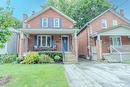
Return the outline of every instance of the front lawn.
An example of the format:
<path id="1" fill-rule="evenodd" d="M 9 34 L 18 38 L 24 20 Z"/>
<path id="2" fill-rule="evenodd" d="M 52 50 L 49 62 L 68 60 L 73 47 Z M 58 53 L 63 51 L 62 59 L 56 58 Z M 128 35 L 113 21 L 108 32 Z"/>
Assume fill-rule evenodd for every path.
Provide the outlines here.
<path id="1" fill-rule="evenodd" d="M 130 64 L 130 61 L 123 61 L 124 64 Z"/>
<path id="2" fill-rule="evenodd" d="M 57 64 L 40 64 L 42 65 L 38 64 L 26 65 L 22 64 L 24 65 L 18 64 L 2 64 L 4 65 L 0 65 L 0 81 L 2 77 L 5 76 L 5 77 L 9 76 L 10 78 L 9 82 L 3 85 L 0 85 L 0 87 L 68 87 L 68 84 L 66 78 L 65 79 L 64 69 L 63 65 Z"/>

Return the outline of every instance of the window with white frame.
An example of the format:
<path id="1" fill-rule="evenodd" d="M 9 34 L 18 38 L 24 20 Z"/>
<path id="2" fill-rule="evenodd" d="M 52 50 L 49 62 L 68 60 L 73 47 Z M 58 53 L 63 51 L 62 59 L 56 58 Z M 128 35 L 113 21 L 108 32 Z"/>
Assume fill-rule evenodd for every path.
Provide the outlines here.
<path id="1" fill-rule="evenodd" d="M 40 47 L 50 47 L 51 45 L 51 36 L 47 35 L 38 35 L 37 38 L 37 46 Z"/>
<path id="2" fill-rule="evenodd" d="M 48 18 L 42 18 L 42 27 L 48 27 Z"/>
<path id="3" fill-rule="evenodd" d="M 106 28 L 107 28 L 107 20 L 106 19 L 102 19 L 101 24 L 101 25 L 103 29 Z"/>
<path id="4" fill-rule="evenodd" d="M 113 20 L 112 23 L 113 26 L 117 26 L 118 25 L 117 20 Z"/>
<path id="5" fill-rule="evenodd" d="M 60 18 L 54 18 L 53 21 L 53 27 L 59 28 L 60 26 Z"/>
<path id="6" fill-rule="evenodd" d="M 116 47 L 122 46 L 121 45 L 121 37 L 119 36 L 111 36 L 110 39 L 110 45 Z"/>

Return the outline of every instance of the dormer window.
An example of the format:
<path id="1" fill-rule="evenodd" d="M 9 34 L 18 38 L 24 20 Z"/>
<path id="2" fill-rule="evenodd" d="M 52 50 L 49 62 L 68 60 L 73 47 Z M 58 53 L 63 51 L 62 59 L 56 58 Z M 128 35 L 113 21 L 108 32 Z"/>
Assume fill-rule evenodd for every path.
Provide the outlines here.
<path id="1" fill-rule="evenodd" d="M 107 28 L 107 20 L 106 19 L 102 19 L 101 24 L 101 25 L 103 29 L 106 28 Z"/>
<path id="2" fill-rule="evenodd" d="M 113 20 L 112 23 L 113 26 L 117 26 L 118 25 L 117 20 Z"/>
<path id="3" fill-rule="evenodd" d="M 42 18 L 42 27 L 48 27 L 48 18 Z"/>
<path id="4" fill-rule="evenodd" d="M 55 28 L 59 28 L 60 26 L 60 18 L 54 18 L 53 21 L 53 27 Z"/>

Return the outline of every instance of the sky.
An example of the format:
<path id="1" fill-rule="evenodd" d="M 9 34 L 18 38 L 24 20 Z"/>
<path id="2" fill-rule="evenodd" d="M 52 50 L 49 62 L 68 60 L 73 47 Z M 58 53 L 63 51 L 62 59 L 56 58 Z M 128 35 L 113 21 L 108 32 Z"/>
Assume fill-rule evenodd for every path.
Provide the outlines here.
<path id="1" fill-rule="evenodd" d="M 41 10 L 41 5 L 42 5 L 48 1 L 46 0 L 11 0 L 11 7 L 15 8 L 14 9 L 14 15 L 13 13 L 14 17 L 16 17 L 18 19 L 22 20 L 22 15 L 25 14 L 31 15 L 32 13 L 32 11 L 38 12 L 37 11 Z M 116 6 L 118 6 L 119 9 L 124 9 L 125 17 L 129 19 L 130 21 L 130 0 L 110 0 L 108 1 Z M 0 7 L 6 7 L 7 5 L 6 4 L 6 0 L 0 0 Z"/>

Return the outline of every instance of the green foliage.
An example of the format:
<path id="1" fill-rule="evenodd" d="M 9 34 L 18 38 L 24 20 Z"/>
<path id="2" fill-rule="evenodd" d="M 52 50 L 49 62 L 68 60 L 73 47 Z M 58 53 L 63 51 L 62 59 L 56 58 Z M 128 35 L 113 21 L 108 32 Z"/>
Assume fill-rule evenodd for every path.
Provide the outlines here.
<path id="1" fill-rule="evenodd" d="M 61 57 L 57 55 L 54 57 L 55 62 L 56 61 L 60 61 L 61 59 Z"/>
<path id="2" fill-rule="evenodd" d="M 13 28 L 18 29 L 18 28 L 22 28 L 22 22 L 15 18 L 14 17 L 15 25 L 13 25 Z"/>
<path id="3" fill-rule="evenodd" d="M 67 15 L 73 19 L 77 22 L 75 26 L 75 27 L 80 28 L 85 25 L 85 23 L 91 20 L 98 15 L 107 9 L 111 6 L 107 0 L 48 0 L 48 3 L 43 5 L 43 9 L 44 8 L 47 6 L 52 6 L 56 8 Z"/>
<path id="4" fill-rule="evenodd" d="M 17 55 L 10 54 L 6 54 L 4 55 L 0 55 L 0 63 L 12 63 L 16 61 Z"/>
<path id="5" fill-rule="evenodd" d="M 38 63 L 39 58 L 39 54 L 36 52 L 28 52 L 23 61 L 22 62 L 22 63 L 29 64 L 33 64 Z"/>
<path id="6" fill-rule="evenodd" d="M 40 55 L 39 59 L 39 63 L 54 63 L 54 60 L 50 57 L 47 55 L 44 54 Z"/>
<path id="7" fill-rule="evenodd" d="M 4 43 L 6 43 L 11 35 L 11 31 L 9 31 L 9 28 L 12 27 L 17 28 L 21 28 L 22 23 L 12 16 L 13 12 L 13 10 L 10 6 L 10 0 L 7 0 L 7 5 L 6 9 L 5 9 L 1 7 L 0 8 L 0 47 L 1 49 L 4 45 Z"/>
<path id="8" fill-rule="evenodd" d="M 18 58 L 17 61 L 18 63 L 29 64 L 36 64 L 41 63 L 39 64 L 44 63 L 54 63 L 54 60 L 59 61 L 59 60 L 62 61 L 62 57 L 63 59 L 62 54 L 63 53 L 57 52 L 46 52 L 40 51 L 42 52 L 31 52 L 27 53 L 27 55 L 23 58 Z M 21 63 L 21 61 L 22 61 L 22 62 Z"/>
<path id="9" fill-rule="evenodd" d="M 48 52 L 42 51 L 38 53 L 40 54 L 38 55 L 40 55 L 44 54 L 50 56 L 53 60 L 56 55 L 61 57 L 62 60 L 63 56 L 61 52 Z"/>
<path id="10" fill-rule="evenodd" d="M 17 63 L 21 63 L 24 59 L 23 57 L 17 57 L 16 61 Z"/>

